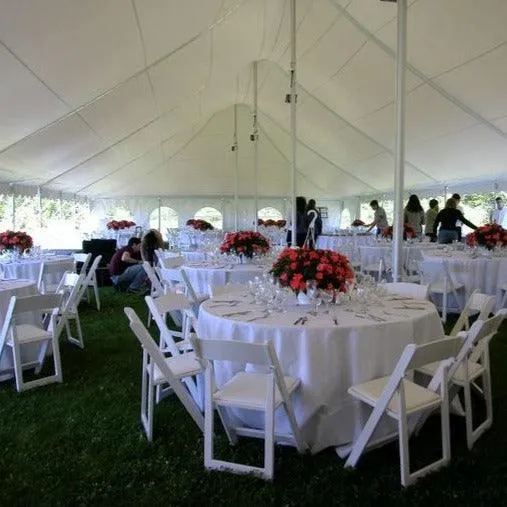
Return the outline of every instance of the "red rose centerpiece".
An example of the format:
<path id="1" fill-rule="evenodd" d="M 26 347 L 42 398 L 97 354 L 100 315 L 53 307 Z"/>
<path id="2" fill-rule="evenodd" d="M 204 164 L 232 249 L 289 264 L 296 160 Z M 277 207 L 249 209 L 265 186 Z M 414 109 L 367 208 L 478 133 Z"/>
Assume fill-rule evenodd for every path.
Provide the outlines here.
<path id="1" fill-rule="evenodd" d="M 269 251 L 270 247 L 268 240 L 260 233 L 253 231 L 237 231 L 239 232 L 227 233 L 220 248 L 220 253 L 233 254 L 250 258 L 252 258 L 254 254 L 260 255 L 265 254 Z"/>
<path id="2" fill-rule="evenodd" d="M 186 225 L 195 229 L 196 230 L 203 231 L 212 230 L 214 229 L 213 225 L 206 221 L 201 219 L 191 219 L 187 220 Z"/>
<path id="3" fill-rule="evenodd" d="M 116 231 L 121 230 L 135 226 L 136 224 L 135 222 L 127 220 L 112 220 L 106 224 L 106 227 L 111 230 L 115 230 Z"/>
<path id="4" fill-rule="evenodd" d="M 281 253 L 273 265 L 271 272 L 282 286 L 290 287 L 293 291 L 297 293 L 306 291 L 308 281 L 315 280 L 317 288 L 327 291 L 347 292 L 347 281 L 353 281 L 355 275 L 347 257 L 331 250 L 324 250 L 296 249 L 286 248 Z"/>
<path id="5" fill-rule="evenodd" d="M 471 247 L 480 246 L 484 247 L 490 250 L 496 247 L 503 247 L 507 246 L 507 230 L 502 228 L 499 224 L 487 224 L 480 227 L 473 232 L 467 235 L 465 239 L 467 245 Z"/>
<path id="6" fill-rule="evenodd" d="M 7 230 L 7 231 L 0 233 L 0 244 L 3 248 L 1 249 L 12 249 L 17 248 L 21 254 L 27 249 L 33 247 L 33 241 L 32 237 L 25 232 L 21 231 L 15 231 Z"/>
<path id="7" fill-rule="evenodd" d="M 416 238 L 417 236 L 413 228 L 406 224 L 404 224 L 403 233 L 403 238 L 404 240 L 409 239 Z M 394 227 L 390 226 L 384 229 L 383 229 L 381 234 L 384 238 L 388 239 L 392 239 L 393 235 L 393 228 Z"/>

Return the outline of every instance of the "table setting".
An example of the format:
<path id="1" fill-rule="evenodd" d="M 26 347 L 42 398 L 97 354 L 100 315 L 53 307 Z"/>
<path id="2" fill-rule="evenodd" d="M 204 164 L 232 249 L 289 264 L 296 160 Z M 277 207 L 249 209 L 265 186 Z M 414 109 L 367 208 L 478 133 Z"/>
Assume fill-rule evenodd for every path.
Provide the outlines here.
<path id="1" fill-rule="evenodd" d="M 437 310 L 431 302 L 390 294 L 368 276 L 360 284 L 350 280 L 345 290 L 321 290 L 313 280 L 305 281 L 304 299 L 266 274 L 255 278 L 242 290 L 236 290 L 208 300 L 201 305 L 198 323 L 198 335 L 204 339 L 229 339 L 253 342 L 268 340 L 273 342 L 284 374 L 302 379 L 302 389 L 294 404 L 297 419 L 313 452 L 332 446 L 344 445 L 351 442 L 367 415 L 348 394 L 346 389 L 354 384 L 390 374 L 403 348 L 409 343 L 423 343 L 442 338 L 443 331 Z M 249 425 L 262 426 L 262 420 L 256 414 L 234 411 L 233 415 Z M 216 372 L 218 381 L 223 383 L 236 372 L 235 365 L 221 365 Z M 276 422 L 282 429 L 288 429 L 283 410 L 278 412 Z"/>

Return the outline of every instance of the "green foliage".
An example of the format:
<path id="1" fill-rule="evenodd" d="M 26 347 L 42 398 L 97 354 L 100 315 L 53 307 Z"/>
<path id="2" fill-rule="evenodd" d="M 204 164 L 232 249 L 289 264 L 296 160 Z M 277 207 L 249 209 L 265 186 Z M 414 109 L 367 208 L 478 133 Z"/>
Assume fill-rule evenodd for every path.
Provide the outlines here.
<path id="1" fill-rule="evenodd" d="M 51 385 L 18 394 L 11 381 L 0 384 L 0 506 L 76 506 L 100 505 L 119 506 L 195 505 L 266 506 L 337 505 L 348 506 L 412 506 L 423 505 L 504 506 L 507 489 L 505 478 L 505 457 L 507 453 L 507 375 L 504 370 L 507 357 L 507 324 L 492 342 L 493 391 L 495 412 L 493 426 L 469 452 L 466 447 L 463 418 L 452 417 L 452 462 L 450 466 L 423 479 L 414 486 L 404 490 L 399 486 L 398 445 L 392 444 L 368 453 L 360 461 L 356 472 L 345 471 L 333 448 L 314 455 L 299 455 L 293 447 L 277 446 L 275 453 L 275 478 L 273 483 L 223 472 L 205 472 L 203 464 L 203 437 L 174 395 L 155 406 L 154 443 L 147 443 L 139 425 L 141 348 L 127 326 L 122 307 L 131 305 L 145 322 L 147 314 L 143 298 L 134 295 L 118 294 L 107 288 L 101 291 L 103 308 L 99 314 L 93 306 L 84 304 L 80 308 L 86 347 L 83 351 L 62 340 L 63 384 Z M 217 456 L 259 464 L 263 441 L 242 439 L 232 448 L 217 423 Z M 439 416 L 430 418 L 419 436 L 412 438 L 414 465 L 419 465 L 418 458 L 440 453 Z"/>

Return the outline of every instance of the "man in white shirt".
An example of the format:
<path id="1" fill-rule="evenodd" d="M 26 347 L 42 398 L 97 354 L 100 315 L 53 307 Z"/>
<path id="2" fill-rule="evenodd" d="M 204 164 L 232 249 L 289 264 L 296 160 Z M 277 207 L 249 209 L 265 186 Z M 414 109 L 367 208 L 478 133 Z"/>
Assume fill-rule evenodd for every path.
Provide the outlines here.
<path id="1" fill-rule="evenodd" d="M 495 200 L 496 207 L 492 214 L 492 222 L 501 225 L 504 229 L 507 228 L 507 208 L 504 207 L 503 201 L 501 197 L 497 197 Z"/>
<path id="2" fill-rule="evenodd" d="M 387 217 L 385 210 L 379 206 L 378 200 L 372 200 L 370 203 L 370 207 L 374 210 L 374 218 L 373 223 L 367 224 L 369 228 L 367 229 L 368 233 L 375 225 L 377 228 L 377 235 L 381 234 L 383 230 L 388 227 Z"/>

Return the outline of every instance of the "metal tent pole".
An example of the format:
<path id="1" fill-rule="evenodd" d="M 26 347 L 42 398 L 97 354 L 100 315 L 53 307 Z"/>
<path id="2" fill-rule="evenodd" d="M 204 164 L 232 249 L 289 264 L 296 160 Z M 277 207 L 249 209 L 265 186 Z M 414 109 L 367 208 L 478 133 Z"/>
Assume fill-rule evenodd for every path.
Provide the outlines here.
<path id="1" fill-rule="evenodd" d="M 258 229 L 258 212 L 259 208 L 258 203 L 259 170 L 258 149 L 258 76 L 258 62 L 254 60 L 253 65 L 253 130 L 252 139 L 254 143 L 254 174 L 255 182 L 254 205 L 254 228 L 256 232 Z"/>
<path id="2" fill-rule="evenodd" d="M 395 179 L 394 183 L 395 189 L 394 215 L 393 232 L 393 281 L 400 281 L 402 276 L 403 252 L 403 217 L 404 213 L 403 206 L 404 179 L 405 165 L 405 81 L 406 59 L 407 19 L 407 0 L 397 0 L 397 42 L 396 65 L 396 80 L 395 93 L 396 115 L 395 161 Z"/>
<path id="3" fill-rule="evenodd" d="M 234 126 L 233 147 L 232 147 L 234 154 L 234 230 L 238 232 L 238 178 L 239 162 L 238 149 L 237 126 L 237 104 L 234 104 Z"/>
<path id="4" fill-rule="evenodd" d="M 297 113 L 296 102 L 297 98 L 296 91 L 296 0 L 291 0 L 290 9 L 291 52 L 290 73 L 290 97 L 291 113 L 290 117 L 291 131 L 291 160 L 292 164 L 291 181 L 291 188 L 292 208 L 291 213 L 292 231 L 291 235 L 292 246 L 296 246 L 297 224 L 296 197 L 297 187 L 296 189 L 297 151 Z"/>

